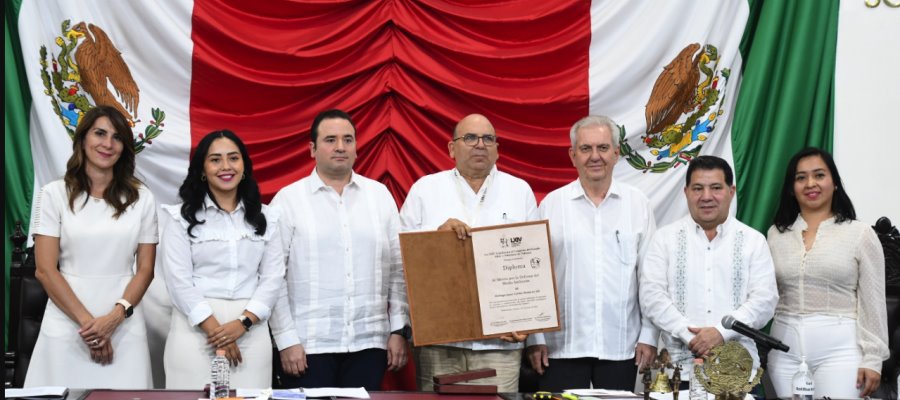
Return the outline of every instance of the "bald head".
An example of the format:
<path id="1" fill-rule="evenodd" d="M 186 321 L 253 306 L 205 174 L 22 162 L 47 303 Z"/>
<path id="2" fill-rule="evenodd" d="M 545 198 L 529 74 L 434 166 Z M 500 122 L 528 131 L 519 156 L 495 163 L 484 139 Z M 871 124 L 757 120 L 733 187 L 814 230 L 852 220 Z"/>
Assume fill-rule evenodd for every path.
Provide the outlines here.
<path id="1" fill-rule="evenodd" d="M 496 140 L 496 134 L 493 126 L 485 116 L 480 114 L 471 114 L 460 120 L 454 129 L 453 138 L 448 144 L 449 156 L 456 161 L 456 167 L 463 175 L 468 177 L 483 178 L 489 174 L 498 158 L 498 148 L 499 144 Z M 471 135 L 477 138 L 474 142 L 467 143 L 462 138 L 467 135 Z"/>
<path id="2" fill-rule="evenodd" d="M 492 125 L 488 119 L 484 115 L 478 114 L 470 114 L 459 121 L 454 128 L 453 133 L 453 138 L 459 137 L 460 134 L 464 135 L 466 133 L 465 128 L 471 125 L 475 125 L 484 127 L 485 126 L 489 128 L 491 134 L 495 135 L 495 131 Z"/>

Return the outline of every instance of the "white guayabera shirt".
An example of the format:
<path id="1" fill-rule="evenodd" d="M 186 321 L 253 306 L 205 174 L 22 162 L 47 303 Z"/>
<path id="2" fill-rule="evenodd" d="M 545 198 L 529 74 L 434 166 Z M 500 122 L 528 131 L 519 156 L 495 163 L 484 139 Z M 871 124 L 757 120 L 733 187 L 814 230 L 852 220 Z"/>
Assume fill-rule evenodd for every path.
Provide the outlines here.
<path id="1" fill-rule="evenodd" d="M 341 195 L 324 183 L 315 170 L 308 176 L 278 191 L 271 204 L 282 212 L 283 242 L 287 259 L 286 286 L 274 309 L 270 324 L 277 347 L 281 350 L 296 344 L 302 344 L 307 354 L 354 352 L 371 348 L 385 349 L 391 331 L 402 328 L 409 323 L 407 299 L 399 246 L 399 218 L 395 202 L 385 185 L 354 173 Z"/>
<path id="2" fill-rule="evenodd" d="M 550 220 L 551 236 L 560 312 L 563 330 L 529 336 L 528 344 L 547 344 L 550 358 L 575 358 L 590 357 L 605 360 L 623 360 L 633 358 L 637 341 L 656 347 L 659 330 L 641 315 L 638 300 L 638 284 L 639 260 L 656 228 L 653 213 L 647 197 L 635 187 L 613 181 L 606 198 L 596 207 L 586 194 L 579 180 L 575 181 L 548 194 L 540 205 L 541 218 Z"/>
<path id="3" fill-rule="evenodd" d="M 695 335 L 688 331 L 688 327 L 715 327 L 726 340 L 738 340 L 746 347 L 758 365 L 758 353 L 752 340 L 722 326 L 721 319 L 728 314 L 751 327 L 760 329 L 772 318 L 778 298 L 773 263 L 765 238 L 757 231 L 731 217 L 717 227 L 717 235 L 710 241 L 703 230 L 689 215 L 675 222 L 659 229 L 652 239 L 643 259 L 640 282 L 640 299 L 642 312 L 662 331 L 663 342 L 674 360 L 690 365 L 692 357 L 687 345 Z M 683 373 L 689 373 L 691 368 L 684 368 Z"/>
<path id="4" fill-rule="evenodd" d="M 435 230 L 450 218 L 458 219 L 473 227 L 515 223 L 539 220 L 539 215 L 535 198 L 530 186 L 523 180 L 499 171 L 495 166 L 478 192 L 474 192 L 462 176 L 454 169 L 440 172 L 420 178 L 411 188 L 400 213 L 403 231 L 424 231 Z M 523 348 L 523 343 L 509 343 L 495 339 L 452 343 L 447 346 L 478 350 L 510 350 Z"/>

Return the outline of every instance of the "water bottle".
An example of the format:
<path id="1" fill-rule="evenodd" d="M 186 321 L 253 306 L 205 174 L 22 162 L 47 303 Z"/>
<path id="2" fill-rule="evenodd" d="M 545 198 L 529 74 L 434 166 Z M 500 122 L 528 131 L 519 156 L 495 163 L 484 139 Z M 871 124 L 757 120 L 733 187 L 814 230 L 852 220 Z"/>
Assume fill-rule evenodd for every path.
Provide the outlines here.
<path id="1" fill-rule="evenodd" d="M 812 373 L 810 372 L 804 356 L 802 356 L 798 371 L 793 377 L 792 384 L 793 389 L 792 400 L 813 400 L 815 389 L 815 384 Z"/>
<path id="2" fill-rule="evenodd" d="M 896 395 L 894 398 L 900 399 L 900 374 L 898 374 L 897 379 L 897 386 L 895 387 L 894 394 Z"/>
<path id="3" fill-rule="evenodd" d="M 690 386 L 689 391 L 689 396 L 690 400 L 707 400 L 708 397 L 706 388 L 702 384 L 700 380 L 701 379 L 697 370 L 699 369 L 698 366 L 702 368 L 703 362 L 703 358 L 695 358 L 693 361 L 693 365 L 694 367 L 691 372 Z"/>
<path id="4" fill-rule="evenodd" d="M 894 392 L 896 394 L 895 398 L 900 399 L 900 374 L 898 374 L 897 379 L 897 385 Z"/>
<path id="5" fill-rule="evenodd" d="M 210 400 L 220 399 L 229 397 L 230 383 L 230 366 L 228 361 L 225 356 L 226 353 L 224 349 L 217 349 L 216 354 L 211 363 L 211 375 L 210 396 Z"/>

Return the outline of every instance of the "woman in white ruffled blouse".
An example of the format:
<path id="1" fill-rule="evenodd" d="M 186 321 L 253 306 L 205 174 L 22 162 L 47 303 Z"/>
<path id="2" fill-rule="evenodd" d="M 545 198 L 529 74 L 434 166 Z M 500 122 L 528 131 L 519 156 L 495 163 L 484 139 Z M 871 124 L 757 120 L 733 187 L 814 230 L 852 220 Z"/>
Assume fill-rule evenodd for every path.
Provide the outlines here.
<path id="1" fill-rule="evenodd" d="M 167 388 L 197 390 L 209 382 L 210 361 L 216 349 L 224 349 L 228 360 L 233 364 L 231 382 L 234 387 L 266 388 L 271 386 L 271 341 L 265 321 L 269 316 L 282 285 L 285 271 L 276 212 L 261 203 L 259 188 L 253 177 L 252 163 L 243 142 L 231 131 L 223 130 L 209 133 L 199 143 L 189 165 L 188 174 L 179 190 L 183 203 L 164 207 L 161 219 L 164 228 L 160 246 L 160 254 L 167 287 L 178 312 L 173 315 L 164 355 Z"/>
<path id="2" fill-rule="evenodd" d="M 769 229 L 768 240 L 775 266 L 777 283 L 780 297 L 771 333 L 791 347 L 790 353 L 772 352 L 769 359 L 769 372 L 778 396 L 785 399 L 792 397 L 792 378 L 804 356 L 815 377 L 815 397 L 854 398 L 869 396 L 879 385 L 882 361 L 888 358 L 883 249 L 872 228 L 856 219 L 856 215 L 831 155 L 821 149 L 807 148 L 796 154 L 789 162 L 774 225 Z"/>

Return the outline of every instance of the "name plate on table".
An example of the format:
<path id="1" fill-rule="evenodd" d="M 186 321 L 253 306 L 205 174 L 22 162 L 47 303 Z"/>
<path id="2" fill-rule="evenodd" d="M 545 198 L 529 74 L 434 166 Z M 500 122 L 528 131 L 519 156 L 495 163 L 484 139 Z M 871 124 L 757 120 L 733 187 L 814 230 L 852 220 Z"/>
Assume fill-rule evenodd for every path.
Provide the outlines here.
<path id="1" fill-rule="evenodd" d="M 407 233 L 399 234 L 407 285 L 414 342 L 416 346 L 501 337 L 509 332 L 530 333 L 560 330 L 553 263 L 547 221 L 532 222 L 474 228 L 471 237 L 460 241 L 453 231 L 438 231 Z"/>

